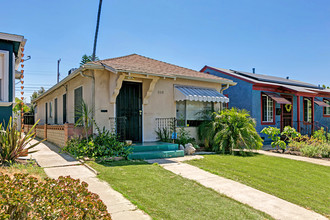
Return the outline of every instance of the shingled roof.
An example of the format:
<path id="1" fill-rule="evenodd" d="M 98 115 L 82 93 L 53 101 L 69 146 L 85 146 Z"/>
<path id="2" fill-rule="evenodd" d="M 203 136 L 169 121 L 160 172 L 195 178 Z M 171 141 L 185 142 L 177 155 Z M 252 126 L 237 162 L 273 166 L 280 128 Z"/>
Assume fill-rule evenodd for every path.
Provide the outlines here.
<path id="1" fill-rule="evenodd" d="M 174 77 L 183 78 L 190 77 L 203 79 L 216 80 L 214 81 L 220 80 L 225 81 L 231 84 L 233 81 L 231 80 L 201 72 L 186 68 L 164 62 L 136 54 L 132 54 L 130 55 L 92 62 L 95 64 L 102 64 L 111 67 L 119 72 L 122 71 L 135 73 L 139 73 L 152 74 L 167 77 Z"/>

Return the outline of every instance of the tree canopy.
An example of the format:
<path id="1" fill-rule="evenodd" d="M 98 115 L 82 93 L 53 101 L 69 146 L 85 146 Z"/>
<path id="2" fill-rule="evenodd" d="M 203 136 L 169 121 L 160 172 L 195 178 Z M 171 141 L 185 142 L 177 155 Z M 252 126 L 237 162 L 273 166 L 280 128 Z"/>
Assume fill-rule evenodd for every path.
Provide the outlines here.
<path id="1" fill-rule="evenodd" d="M 89 55 L 89 56 L 85 54 L 82 56 L 82 58 L 80 63 L 80 67 L 81 66 L 89 62 L 92 62 L 92 55 Z M 95 60 L 97 61 L 100 59 L 97 57 L 95 57 Z"/>

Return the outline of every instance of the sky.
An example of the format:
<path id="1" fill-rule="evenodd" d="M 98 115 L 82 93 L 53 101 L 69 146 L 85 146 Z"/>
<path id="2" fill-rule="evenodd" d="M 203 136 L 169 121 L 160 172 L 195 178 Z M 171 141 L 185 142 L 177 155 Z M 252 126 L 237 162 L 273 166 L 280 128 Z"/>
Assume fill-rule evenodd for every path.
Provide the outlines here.
<path id="1" fill-rule="evenodd" d="M 199 71 L 205 65 L 251 72 L 254 67 L 257 73 L 291 78 L 319 85 L 325 84 L 330 86 L 330 0 L 324 0 L 139 0 L 103 0 L 99 34 L 96 55 L 101 59 L 105 59 L 135 53 Z M 0 0 L 1 9 L 0 32 L 23 35 L 27 40 L 25 51 L 25 56 L 31 55 L 31 59 L 25 62 L 25 94 L 27 103 L 33 91 L 37 90 L 42 86 L 47 89 L 56 83 L 57 75 L 57 60 L 61 59 L 60 68 L 61 80 L 67 75 L 69 69 L 78 67 L 83 54 L 92 55 L 98 5 L 98 0 L 58 0 L 54 1 L 44 0 Z M 16 95 L 19 96 L 18 89 Z"/>

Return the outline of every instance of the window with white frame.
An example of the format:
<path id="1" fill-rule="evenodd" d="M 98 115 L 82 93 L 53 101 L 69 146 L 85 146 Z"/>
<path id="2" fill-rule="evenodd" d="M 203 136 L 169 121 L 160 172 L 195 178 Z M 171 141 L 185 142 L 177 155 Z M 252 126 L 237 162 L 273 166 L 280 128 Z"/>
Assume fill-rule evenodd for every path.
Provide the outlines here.
<path id="1" fill-rule="evenodd" d="M 310 98 L 308 98 L 304 97 L 303 101 L 304 107 L 304 121 L 307 122 L 311 123 L 312 121 L 312 102 Z"/>
<path id="2" fill-rule="evenodd" d="M 329 116 L 330 116 L 330 107 L 324 107 L 324 115 Z M 324 99 L 324 102 L 330 105 L 330 99 Z"/>
<path id="3" fill-rule="evenodd" d="M 268 96 L 264 94 L 262 96 L 262 122 L 274 122 L 274 103 L 273 99 L 272 99 Z"/>
<path id="4" fill-rule="evenodd" d="M 194 127 L 200 125 L 205 119 L 205 115 L 209 112 L 213 111 L 214 107 L 212 102 L 208 102 L 188 101 L 177 101 L 176 104 L 176 117 L 178 121 L 178 126 L 189 126 Z"/>
<path id="5" fill-rule="evenodd" d="M 9 58 L 8 58 L 9 56 L 7 51 L 0 51 L 0 101 L 8 101 L 8 85 L 9 87 L 8 80 L 8 72 Z"/>

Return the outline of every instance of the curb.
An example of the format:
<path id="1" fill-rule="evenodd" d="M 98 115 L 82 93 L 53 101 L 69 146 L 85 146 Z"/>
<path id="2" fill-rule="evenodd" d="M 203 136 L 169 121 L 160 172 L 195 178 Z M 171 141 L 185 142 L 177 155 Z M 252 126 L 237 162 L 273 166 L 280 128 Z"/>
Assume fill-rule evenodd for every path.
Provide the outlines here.
<path id="1" fill-rule="evenodd" d="M 101 174 L 93 168 L 87 164 L 85 163 L 86 162 L 80 159 L 78 161 L 87 168 L 95 174 L 98 175 Z"/>

